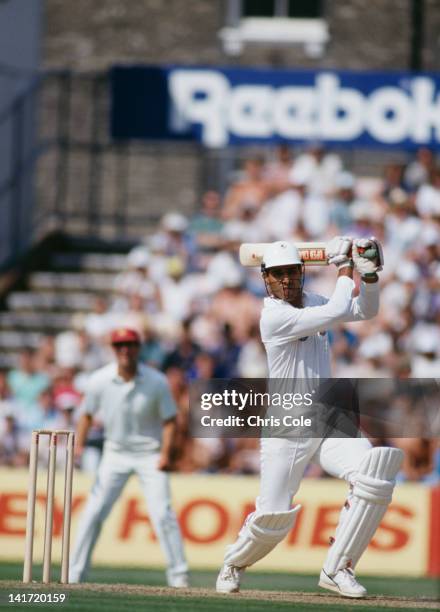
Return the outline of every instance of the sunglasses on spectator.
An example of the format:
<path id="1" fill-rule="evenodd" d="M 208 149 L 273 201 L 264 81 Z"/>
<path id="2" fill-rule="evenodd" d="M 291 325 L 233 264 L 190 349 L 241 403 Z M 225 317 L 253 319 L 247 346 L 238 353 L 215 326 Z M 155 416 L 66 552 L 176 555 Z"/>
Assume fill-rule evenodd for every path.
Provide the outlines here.
<path id="1" fill-rule="evenodd" d="M 116 350 L 123 347 L 139 347 L 139 343 L 138 342 L 130 341 L 125 341 L 127 342 L 123 342 L 113 343 L 112 347 Z"/>

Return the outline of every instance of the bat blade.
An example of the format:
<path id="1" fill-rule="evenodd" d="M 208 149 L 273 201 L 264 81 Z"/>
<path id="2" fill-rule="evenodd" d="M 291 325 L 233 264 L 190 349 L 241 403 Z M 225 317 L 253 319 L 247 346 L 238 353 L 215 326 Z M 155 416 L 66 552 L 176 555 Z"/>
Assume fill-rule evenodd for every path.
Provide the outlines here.
<path id="1" fill-rule="evenodd" d="M 295 242 L 295 245 L 299 251 L 300 255 L 306 266 L 313 265 L 328 265 L 326 253 L 326 242 Z M 240 246 L 239 253 L 239 260 L 242 265 L 248 267 L 257 266 L 261 265 L 262 260 L 265 250 L 271 243 L 244 243 Z"/>

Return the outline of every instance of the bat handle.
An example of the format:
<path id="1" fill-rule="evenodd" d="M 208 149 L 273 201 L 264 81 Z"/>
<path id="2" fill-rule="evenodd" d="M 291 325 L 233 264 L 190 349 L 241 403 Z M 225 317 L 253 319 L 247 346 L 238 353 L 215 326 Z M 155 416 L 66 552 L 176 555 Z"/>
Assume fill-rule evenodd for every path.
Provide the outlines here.
<path id="1" fill-rule="evenodd" d="M 363 247 L 358 247 L 358 254 L 363 255 L 366 259 L 375 260 L 378 254 L 376 248 L 371 246 L 367 248 Z M 352 255 L 352 249 L 350 249 L 349 254 L 350 258 Z"/>

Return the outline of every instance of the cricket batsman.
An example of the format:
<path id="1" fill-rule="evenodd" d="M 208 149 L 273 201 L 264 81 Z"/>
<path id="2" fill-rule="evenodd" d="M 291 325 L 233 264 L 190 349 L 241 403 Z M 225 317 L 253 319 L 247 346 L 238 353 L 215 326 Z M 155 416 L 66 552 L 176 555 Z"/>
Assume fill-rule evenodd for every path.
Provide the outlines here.
<path id="1" fill-rule="evenodd" d="M 337 438 L 272 437 L 261 439 L 261 469 L 260 490 L 255 511 L 248 516 L 235 542 L 228 546 L 216 586 L 218 592 L 228 593 L 239 592 L 242 572 L 269 553 L 292 529 L 300 506 L 290 506 L 309 462 L 318 462 L 325 471 L 335 477 L 346 480 L 350 487 L 347 499 L 341 511 L 339 522 L 320 575 L 319 586 L 345 597 L 361 598 L 366 596 L 366 590 L 356 579 L 355 568 L 377 529 L 391 501 L 397 473 L 403 458 L 402 450 L 382 447 L 373 448 L 367 437 Z M 315 379 L 331 377 L 328 330 L 339 323 L 369 319 L 377 315 L 379 303 L 378 273 L 382 268 L 383 259 L 380 245 L 376 239 L 354 239 L 339 235 L 331 240 L 326 250 L 329 263 L 337 266 L 338 274 L 335 289 L 330 299 L 304 291 L 304 264 L 296 247 L 288 242 L 275 242 L 265 249 L 261 269 L 268 295 L 265 299 L 260 322 L 261 337 L 266 348 L 270 379 Z M 361 276 L 359 297 L 352 297 L 354 286 L 353 270 Z M 365 255 L 369 249 L 376 249 L 377 257 L 368 260 Z"/>

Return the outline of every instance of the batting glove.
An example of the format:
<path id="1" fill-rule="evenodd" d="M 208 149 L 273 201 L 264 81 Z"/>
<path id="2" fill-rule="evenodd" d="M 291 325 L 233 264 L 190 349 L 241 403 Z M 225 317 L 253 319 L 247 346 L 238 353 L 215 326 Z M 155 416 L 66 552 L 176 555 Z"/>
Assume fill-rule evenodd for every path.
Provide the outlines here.
<path id="1" fill-rule="evenodd" d="M 350 256 L 350 252 L 352 247 L 352 238 L 348 236 L 336 236 L 327 243 L 326 248 L 326 253 L 329 264 L 334 264 L 339 269 L 349 266 L 352 266 L 352 261 Z"/>
<path id="2" fill-rule="evenodd" d="M 354 240 L 352 248 L 352 256 L 355 268 L 363 277 L 367 277 L 375 276 L 377 272 L 383 269 L 383 259 L 382 248 L 378 240 L 373 237 L 369 239 L 362 238 Z"/>

